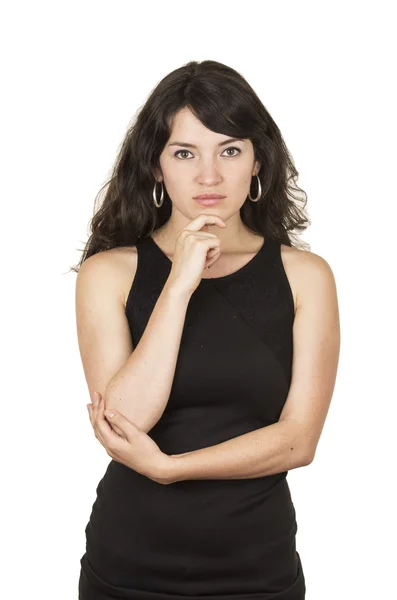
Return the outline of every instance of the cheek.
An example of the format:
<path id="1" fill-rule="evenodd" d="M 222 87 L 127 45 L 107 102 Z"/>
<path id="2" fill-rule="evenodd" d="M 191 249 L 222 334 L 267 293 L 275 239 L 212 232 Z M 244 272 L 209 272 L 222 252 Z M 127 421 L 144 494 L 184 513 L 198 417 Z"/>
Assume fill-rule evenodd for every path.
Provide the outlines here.
<path id="1" fill-rule="evenodd" d="M 232 184 L 233 188 L 240 191 L 247 188 L 251 183 L 252 177 L 250 171 L 245 169 L 241 171 L 236 169 L 230 171 L 227 175 L 228 181 Z"/>
<path id="2" fill-rule="evenodd" d="M 167 158 L 161 162 L 161 167 L 163 176 L 167 187 L 175 186 L 185 178 L 187 179 L 191 176 L 193 171 L 192 167 L 181 160 L 175 159 L 171 159 Z"/>

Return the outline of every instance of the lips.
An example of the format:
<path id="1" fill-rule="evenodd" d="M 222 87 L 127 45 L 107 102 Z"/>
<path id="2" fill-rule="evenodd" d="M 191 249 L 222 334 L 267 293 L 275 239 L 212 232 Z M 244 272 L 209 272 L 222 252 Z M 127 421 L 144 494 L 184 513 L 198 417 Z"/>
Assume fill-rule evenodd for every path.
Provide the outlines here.
<path id="1" fill-rule="evenodd" d="M 194 197 L 194 199 L 198 200 L 202 200 L 221 199 L 225 197 L 225 196 L 217 194 L 201 194 L 201 195 Z"/>
<path id="2" fill-rule="evenodd" d="M 219 198 L 203 199 L 200 198 L 195 200 L 196 202 L 197 203 L 202 206 L 213 206 L 221 202 L 222 198 Z"/>

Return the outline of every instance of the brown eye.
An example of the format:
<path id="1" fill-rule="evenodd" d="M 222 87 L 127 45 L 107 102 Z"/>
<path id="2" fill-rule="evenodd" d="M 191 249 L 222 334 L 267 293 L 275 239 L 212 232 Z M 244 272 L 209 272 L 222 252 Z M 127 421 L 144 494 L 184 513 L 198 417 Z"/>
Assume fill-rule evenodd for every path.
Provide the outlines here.
<path id="1" fill-rule="evenodd" d="M 230 147 L 226 149 L 225 152 L 229 150 L 237 150 L 238 154 L 239 153 L 242 151 L 239 148 L 235 147 Z M 234 155 L 230 155 L 232 156 L 236 156 L 236 154 L 232 154 Z"/>
<path id="2" fill-rule="evenodd" d="M 181 153 L 189 153 L 189 151 L 185 150 L 180 150 L 176 152 L 175 151 L 174 156 L 178 156 Z"/>
<path id="3" fill-rule="evenodd" d="M 174 156 L 178 156 L 178 158 L 180 154 L 183 153 L 191 154 L 190 151 L 186 150 L 179 150 L 174 153 Z M 235 147 L 227 147 L 224 152 L 226 152 L 230 150 L 234 150 L 237 151 L 238 155 L 241 151 L 239 148 Z M 234 154 L 230 155 L 229 153 L 229 157 L 233 157 L 237 155 L 237 154 Z M 182 157 L 183 161 L 185 158 L 186 157 Z"/>

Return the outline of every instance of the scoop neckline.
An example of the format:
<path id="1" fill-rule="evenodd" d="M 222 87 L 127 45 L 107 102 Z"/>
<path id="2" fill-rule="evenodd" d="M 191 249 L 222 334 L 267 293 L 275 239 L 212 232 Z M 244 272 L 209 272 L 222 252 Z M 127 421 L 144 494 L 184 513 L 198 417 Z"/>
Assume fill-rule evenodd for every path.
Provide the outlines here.
<path id="1" fill-rule="evenodd" d="M 239 275 L 244 271 L 248 270 L 258 259 L 264 250 L 267 246 L 269 242 L 269 238 L 264 238 L 263 244 L 261 246 L 254 256 L 246 263 L 241 267 L 235 271 L 226 275 L 217 277 L 211 277 L 201 278 L 201 282 L 228 281 L 233 278 Z M 148 238 L 155 247 L 168 262 L 172 267 L 172 261 L 164 252 L 150 234 Z"/>

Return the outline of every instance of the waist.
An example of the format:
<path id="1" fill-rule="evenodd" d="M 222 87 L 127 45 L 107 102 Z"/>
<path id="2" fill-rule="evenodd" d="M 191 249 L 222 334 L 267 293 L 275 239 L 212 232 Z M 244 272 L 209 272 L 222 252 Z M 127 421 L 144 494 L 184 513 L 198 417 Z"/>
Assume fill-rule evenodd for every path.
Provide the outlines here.
<path id="1" fill-rule="evenodd" d="M 163 545 L 169 551 L 181 552 L 193 542 L 207 555 L 225 552 L 240 545 L 243 553 L 245 544 L 264 547 L 295 536 L 296 528 L 295 511 L 285 473 L 252 479 L 226 480 L 186 480 L 167 485 L 159 484 L 115 461 L 111 461 L 104 476 L 97 487 L 97 496 L 93 506 L 90 522 L 93 531 L 103 532 L 109 540 L 109 533 L 114 536 L 117 544 L 117 536 L 142 540 L 150 545 Z"/>
<path id="2" fill-rule="evenodd" d="M 271 589 L 281 580 L 293 581 L 296 573 L 295 535 L 297 528 L 295 513 L 285 473 L 260 478 L 241 480 L 192 480 L 177 482 L 166 486 L 157 483 L 112 460 L 99 484 L 89 523 L 86 529 L 87 543 L 87 556 L 96 571 L 109 581 L 119 582 L 144 588 L 147 581 L 158 581 L 159 589 L 166 590 L 188 589 L 191 594 L 202 573 L 206 573 L 206 594 L 220 578 L 223 588 L 231 590 L 242 581 L 250 581 L 251 591 Z"/>

